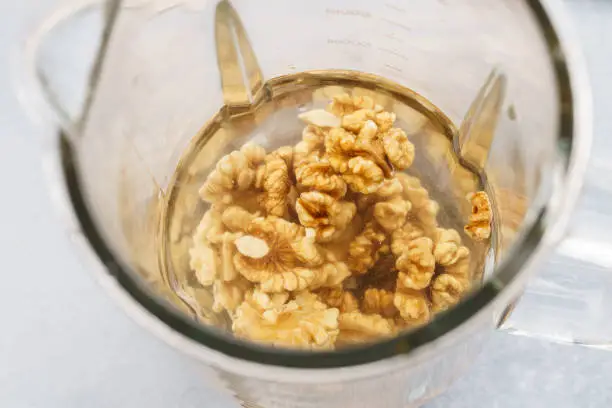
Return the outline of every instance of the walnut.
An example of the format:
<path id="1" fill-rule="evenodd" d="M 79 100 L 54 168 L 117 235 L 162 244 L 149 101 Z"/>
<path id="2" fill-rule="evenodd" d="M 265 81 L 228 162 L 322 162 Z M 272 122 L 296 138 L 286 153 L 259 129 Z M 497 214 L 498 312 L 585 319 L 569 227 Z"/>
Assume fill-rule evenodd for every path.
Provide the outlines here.
<path id="1" fill-rule="evenodd" d="M 235 151 L 221 158 L 217 164 L 215 170 L 210 173 L 199 192 L 203 200 L 213 203 L 218 202 L 222 202 L 228 204 L 233 201 L 232 193 L 238 191 L 244 191 L 251 188 L 255 180 L 257 166 L 264 160 L 265 155 L 265 151 L 262 147 L 249 143 L 243 146 L 239 151 Z"/>
<path id="2" fill-rule="evenodd" d="M 287 300 L 287 294 L 282 294 L 275 297 L 258 291 L 246 295 L 245 301 L 236 310 L 232 328 L 236 336 L 254 341 L 271 345 L 307 349 L 333 349 L 338 333 L 338 310 L 334 308 L 329 308 L 317 299 L 316 295 L 304 292 L 297 294 L 293 300 Z"/>
<path id="3" fill-rule="evenodd" d="M 288 168 L 289 169 L 293 168 L 293 158 L 294 154 L 293 147 L 291 146 L 283 146 L 270 153 L 283 159 L 285 162 Z"/>
<path id="4" fill-rule="evenodd" d="M 378 314 L 384 317 L 390 318 L 395 316 L 398 311 L 394 304 L 394 293 L 391 291 L 375 288 L 368 288 L 364 293 L 361 308 L 364 313 L 369 314 Z"/>
<path id="5" fill-rule="evenodd" d="M 335 171 L 327 159 L 323 159 L 313 155 L 304 160 L 296 167 L 295 172 L 297 182 L 300 187 L 305 190 L 311 190 L 325 193 L 337 199 L 343 198 L 347 190 L 346 182 Z"/>
<path id="6" fill-rule="evenodd" d="M 360 310 L 359 309 L 359 304 L 354 294 L 341 288 L 324 288 L 317 292 L 319 299 L 330 307 L 337 308 L 342 313 L 346 313 Z"/>
<path id="7" fill-rule="evenodd" d="M 469 250 L 465 249 L 467 250 L 458 251 L 457 257 L 456 261 L 452 264 L 446 265 L 444 271 L 448 274 L 455 276 L 467 282 L 471 282 L 471 272 L 470 267 L 471 263 Z"/>
<path id="8" fill-rule="evenodd" d="M 254 281 L 259 280 L 260 284 L 261 290 L 266 292 L 275 293 L 285 291 L 300 291 L 308 289 L 315 289 L 325 285 L 328 277 L 327 272 L 324 268 L 315 268 L 297 267 L 289 271 L 284 271 L 279 273 L 264 275 L 261 279 L 256 276 L 250 275 L 250 279 Z"/>
<path id="9" fill-rule="evenodd" d="M 465 197 L 472 203 L 472 214 L 469 216 L 468 223 L 464 228 L 465 232 L 473 239 L 477 241 L 487 240 L 491 234 L 492 213 L 489 199 L 485 191 L 479 191 L 478 192 L 469 194 Z"/>
<path id="10" fill-rule="evenodd" d="M 327 277 L 326 281 L 321 286 L 328 287 L 337 287 L 341 286 L 346 279 L 352 275 L 346 263 L 342 261 L 340 261 L 334 256 L 328 252 L 326 252 L 326 262 L 319 268 L 323 269 L 323 274 Z"/>
<path id="11" fill-rule="evenodd" d="M 453 229 L 448 229 L 438 228 L 437 231 L 435 246 L 433 253 L 437 263 L 443 266 L 446 266 L 456 264 L 459 260 L 464 258 L 469 255 L 469 249 L 461 245 L 461 238 L 458 232 Z"/>
<path id="12" fill-rule="evenodd" d="M 392 169 L 386 162 L 382 146 L 378 146 L 370 141 L 358 140 L 356 136 L 345 130 L 340 128 L 333 128 L 328 133 L 325 139 L 325 145 L 327 157 L 329 162 L 336 172 L 342 174 L 343 178 L 354 191 L 364 193 L 372 193 L 376 191 L 385 177 L 390 177 L 392 173 Z"/>
<path id="13" fill-rule="evenodd" d="M 337 346 L 368 342 L 391 336 L 399 330 L 428 322 L 434 313 L 456 304 L 471 286 L 471 256 L 456 230 L 439 228 L 437 220 L 438 204 L 415 176 L 395 172 L 411 167 L 416 151 L 404 130 L 393 127 L 397 115 L 384 111 L 370 96 L 335 95 L 326 110 L 316 109 L 298 115 L 306 124 L 298 145 L 281 147 L 268 154 L 260 146 L 248 144 L 220 159 L 200 190 L 200 196 L 211 204 L 194 233 L 189 262 L 197 280 L 204 286 L 212 286 L 214 312 L 228 312 L 235 336 L 270 345 L 311 349 L 331 349 Z M 491 229 L 491 206 L 484 191 L 468 195 L 474 209 L 464 230 L 475 239 L 488 239 Z"/>
<path id="14" fill-rule="evenodd" d="M 390 130 L 395 122 L 396 116 L 394 113 L 379 111 L 372 109 L 363 108 L 344 115 L 341 119 L 341 126 L 345 129 L 354 133 L 360 133 L 367 125 L 369 121 L 375 124 L 378 132 L 386 132 Z"/>
<path id="15" fill-rule="evenodd" d="M 246 235 L 264 241 L 268 248 L 268 252 L 263 251 L 252 258 L 253 253 L 246 251 L 247 253 L 238 252 L 234 257 L 234 264 L 237 270 L 249 281 L 259 283 L 266 286 L 272 285 L 277 291 L 303 289 L 315 281 L 324 278 L 315 276 L 310 267 L 320 266 L 323 262 L 323 258 L 309 238 L 305 238 L 305 230 L 300 226 L 276 217 L 260 217 L 252 221 L 245 229 Z"/>
<path id="16" fill-rule="evenodd" d="M 227 282 L 220 279 L 215 280 L 213 286 L 213 295 L 214 301 L 212 306 L 213 312 L 220 313 L 227 310 L 230 314 L 241 304 L 247 292 L 252 287 L 251 283 L 241 277 L 231 281 L 232 282 Z"/>
<path id="17" fill-rule="evenodd" d="M 322 148 L 325 142 L 325 138 L 327 133 L 321 128 L 313 125 L 309 125 L 304 128 L 302 135 L 302 141 L 306 143 L 314 149 Z"/>
<path id="18" fill-rule="evenodd" d="M 270 154 L 265 159 L 265 170 L 263 184 L 263 189 L 265 193 L 262 196 L 262 203 L 268 214 L 283 217 L 287 210 L 287 199 L 291 184 L 289 180 L 288 166 L 281 156 L 274 154 Z"/>
<path id="19" fill-rule="evenodd" d="M 238 252 L 234 257 L 233 262 L 236 269 L 249 281 L 260 284 L 261 289 L 266 292 L 299 291 L 306 289 L 314 289 L 324 286 L 338 286 L 350 273 L 347 266 L 342 263 L 323 255 L 311 237 L 306 236 L 304 228 L 300 226 L 276 217 L 256 218 L 246 229 L 246 235 L 238 240 Z"/>
<path id="20" fill-rule="evenodd" d="M 356 148 L 356 136 L 345 130 L 340 128 L 332 128 L 327 134 L 324 140 L 325 148 L 327 155 L 329 161 L 334 170 L 340 173 L 344 173 L 348 171 L 348 162 Z"/>
<path id="21" fill-rule="evenodd" d="M 376 114 L 375 121 L 379 128 L 379 132 L 386 132 L 391 130 L 394 123 L 396 119 L 396 114 L 391 112 L 380 112 Z"/>
<path id="22" fill-rule="evenodd" d="M 459 302 L 463 295 L 469 288 L 469 281 L 447 273 L 443 273 L 436 277 L 433 282 L 431 289 L 431 294 L 433 309 L 436 313 L 445 310 Z"/>
<path id="23" fill-rule="evenodd" d="M 339 201 L 327 194 L 315 191 L 301 193 L 296 203 L 296 211 L 302 225 L 315 229 L 317 241 L 328 241 L 333 238 L 334 232 L 344 230 L 356 214 L 356 207 L 354 203 L 346 201 Z"/>
<path id="24" fill-rule="evenodd" d="M 404 173 L 398 173 L 396 176 L 402 185 L 404 198 L 410 201 L 412 205 L 412 210 L 419 225 L 429 237 L 434 237 L 438 226 L 437 219 L 437 214 L 439 210 L 439 205 L 435 201 L 431 199 L 427 190 L 423 188 L 419 179 Z"/>
<path id="25" fill-rule="evenodd" d="M 296 145 L 293 150 L 293 162 L 294 168 L 300 164 L 303 160 L 312 155 L 321 155 L 327 133 L 323 129 L 313 125 L 307 125 L 302 132 L 302 141 L 297 144 Z"/>
<path id="26" fill-rule="evenodd" d="M 363 211 L 367 210 L 373 204 L 383 201 L 387 201 L 395 196 L 402 194 L 403 188 L 397 177 L 392 178 L 384 179 L 380 184 L 375 192 L 371 194 L 359 194 L 356 199 L 356 203 L 358 210 Z"/>
<path id="27" fill-rule="evenodd" d="M 194 234 L 194 241 L 201 240 L 205 240 L 212 244 L 217 244 L 221 243 L 223 234 L 227 230 L 222 221 L 222 210 L 214 204 L 203 216 Z"/>
<path id="28" fill-rule="evenodd" d="M 348 160 L 347 165 L 347 172 L 343 176 L 344 180 L 353 191 L 366 194 L 375 192 L 379 187 L 384 178 L 383 170 L 372 160 L 361 156 L 357 156 Z"/>
<path id="29" fill-rule="evenodd" d="M 366 315 L 356 311 L 356 312 L 343 313 L 339 315 L 338 322 L 338 326 L 340 330 L 340 334 L 338 335 L 337 344 L 343 345 L 350 344 L 356 344 L 374 341 L 378 339 L 390 337 L 395 333 L 395 327 L 390 321 L 377 314 L 370 314 Z"/>
<path id="30" fill-rule="evenodd" d="M 345 93 L 334 96 L 332 102 L 328 105 L 327 110 L 337 116 L 343 116 L 352 113 L 356 110 L 363 109 L 369 109 L 379 111 L 383 108 L 377 108 L 374 101 L 371 97 L 365 96 L 352 97 L 348 94 Z"/>
<path id="31" fill-rule="evenodd" d="M 420 290 L 426 288 L 430 283 L 435 271 L 435 259 L 433 253 L 433 244 L 432 240 L 426 237 L 422 237 L 409 242 L 403 253 L 398 258 L 396 262 L 396 266 L 399 272 L 398 275 L 397 286 L 400 288 L 407 288 Z"/>
<path id="32" fill-rule="evenodd" d="M 221 279 L 226 282 L 234 280 L 238 277 L 238 273 L 235 268 L 233 262 L 233 257 L 236 252 L 236 248 L 234 243 L 236 239 L 236 235 L 227 232 L 223 234 L 223 239 L 221 247 L 221 263 L 222 267 L 221 274 Z"/>
<path id="33" fill-rule="evenodd" d="M 429 302 L 425 293 L 422 291 L 406 289 L 403 289 L 395 293 L 393 302 L 402 317 L 409 326 L 414 325 L 418 325 L 426 323 L 431 319 L 431 312 Z"/>
<path id="34" fill-rule="evenodd" d="M 387 201 L 379 202 L 374 205 L 374 217 L 381 227 L 386 231 L 390 233 L 398 229 L 404 225 L 406 220 L 406 217 L 411 208 L 411 203 L 399 196 L 397 196 Z"/>
<path id="35" fill-rule="evenodd" d="M 365 143 L 368 142 L 373 143 L 377 140 L 378 132 L 378 127 L 375 122 L 371 120 L 367 120 L 363 125 L 359 132 L 357 139 Z"/>
<path id="36" fill-rule="evenodd" d="M 218 255 L 209 244 L 207 241 L 195 241 L 193 247 L 189 249 L 190 263 L 190 267 L 194 272 L 197 280 L 204 286 L 208 286 L 212 285 L 218 274 L 220 267 L 220 260 Z"/>
<path id="37" fill-rule="evenodd" d="M 415 146 L 409 141 L 405 132 L 398 128 L 391 128 L 382 138 L 385 153 L 392 165 L 399 170 L 406 170 L 412 163 L 415 156 Z"/>
<path id="38" fill-rule="evenodd" d="M 412 223 L 413 222 L 408 221 L 400 228 L 396 230 L 392 233 L 391 240 L 391 249 L 393 254 L 398 257 L 402 255 L 406 251 L 409 244 L 411 242 L 418 238 L 424 237 L 424 231 L 419 227 Z"/>
<path id="39" fill-rule="evenodd" d="M 235 232 L 240 231 L 244 231 L 245 227 L 251 223 L 255 219 L 259 217 L 259 213 L 251 213 L 239 206 L 230 206 L 225 209 L 220 217 L 223 224 L 228 230 Z"/>
<path id="40" fill-rule="evenodd" d="M 377 227 L 373 222 L 368 222 L 361 233 L 350 243 L 349 252 L 348 265 L 352 272 L 359 275 L 364 274 L 376 263 L 380 255 L 380 251 L 384 244 L 386 239 L 384 232 Z"/>
<path id="41" fill-rule="evenodd" d="M 351 113 L 344 115 L 341 120 L 341 126 L 345 129 L 354 133 L 359 133 L 366 124 L 366 122 L 371 122 L 375 124 L 377 123 L 372 120 L 376 118 L 376 113 L 371 109 L 360 109 Z"/>

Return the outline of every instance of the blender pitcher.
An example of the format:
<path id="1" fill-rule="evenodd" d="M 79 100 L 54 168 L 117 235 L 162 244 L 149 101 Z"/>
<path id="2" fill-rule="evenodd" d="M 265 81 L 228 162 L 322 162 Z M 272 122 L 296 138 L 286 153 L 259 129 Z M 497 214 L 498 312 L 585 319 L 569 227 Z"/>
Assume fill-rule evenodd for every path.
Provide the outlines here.
<path id="1" fill-rule="evenodd" d="M 209 380 L 230 391 L 247 407 L 415 406 L 444 390 L 472 361 L 491 330 L 503 322 L 537 264 L 561 238 L 580 188 L 590 145 L 590 114 L 584 75 L 576 51 L 553 23 L 559 16 L 556 2 L 528 0 L 465 0 L 459 1 L 397 0 L 385 2 L 305 1 L 103 0 L 77 2 L 53 15 L 26 44 L 22 95 L 58 133 L 52 139 L 49 172 L 69 220 L 73 237 L 86 249 L 103 284 L 137 320 L 178 349 L 201 361 Z M 291 112 L 315 105 L 342 87 L 348 87 L 357 75 L 363 79 L 354 90 L 392 100 L 400 87 L 448 120 L 449 128 L 432 130 L 423 116 L 408 108 L 397 117 L 424 123 L 412 136 L 419 151 L 426 152 L 419 174 L 437 193 L 443 208 L 450 207 L 449 222 L 460 226 L 470 209 L 461 198 L 484 182 L 494 210 L 494 231 L 490 247 L 476 247 L 483 281 L 453 309 L 436 316 L 429 324 L 373 344 L 318 353 L 266 347 L 232 337 L 224 321 L 211 311 L 213 299 L 209 290 L 192 284 L 183 266 L 186 247 L 203 209 L 196 190 L 219 158 L 251 139 L 271 147 L 290 140 L 292 132 L 280 132 L 282 117 L 266 111 L 267 102 Z M 210 128 L 216 129 L 204 144 L 195 136 Z M 177 183 L 178 170 L 189 176 Z M 232 127 L 221 125 L 230 117 Z"/>

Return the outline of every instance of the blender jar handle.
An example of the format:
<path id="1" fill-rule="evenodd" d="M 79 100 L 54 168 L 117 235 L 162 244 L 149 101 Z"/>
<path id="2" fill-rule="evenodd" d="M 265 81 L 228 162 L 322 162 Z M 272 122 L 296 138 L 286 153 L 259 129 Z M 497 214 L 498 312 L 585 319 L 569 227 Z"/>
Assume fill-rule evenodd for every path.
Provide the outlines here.
<path id="1" fill-rule="evenodd" d="M 28 113 L 34 121 L 61 127 L 70 137 L 74 135 L 79 119 L 86 111 L 90 98 L 95 89 L 96 78 L 113 22 L 118 10 L 119 0 L 78 0 L 56 10 L 48 16 L 44 20 L 25 41 L 15 65 L 17 96 Z M 75 92 L 74 70 L 65 70 L 65 53 L 68 47 L 57 47 L 49 52 L 45 47 L 45 43 L 70 23 L 75 22 L 77 16 L 100 9 L 98 14 L 102 15 L 101 33 L 98 37 L 96 49 L 89 47 L 94 54 L 91 66 L 81 66 L 84 80 L 80 89 Z M 62 64 L 53 68 L 52 64 L 39 64 L 43 55 L 50 55 L 61 60 Z M 75 96 L 80 99 L 76 110 L 65 101 L 69 100 L 74 104 Z M 70 80 L 66 81 L 65 74 L 70 71 Z M 61 89 L 53 84 L 61 82 Z M 78 57 L 82 59 L 82 51 Z M 68 95 L 71 91 L 75 94 Z"/>

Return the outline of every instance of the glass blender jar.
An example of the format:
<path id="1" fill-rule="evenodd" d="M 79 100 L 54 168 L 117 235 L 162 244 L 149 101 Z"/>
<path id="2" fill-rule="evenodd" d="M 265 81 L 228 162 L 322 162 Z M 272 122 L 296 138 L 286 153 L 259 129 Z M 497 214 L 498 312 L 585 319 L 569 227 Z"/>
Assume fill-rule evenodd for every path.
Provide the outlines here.
<path id="1" fill-rule="evenodd" d="M 135 318 L 169 343 L 204 363 L 209 379 L 232 391 L 245 406 L 264 407 L 415 406 L 443 391 L 473 360 L 492 329 L 501 324 L 534 268 L 561 237 L 580 188 L 590 145 L 587 87 L 576 51 L 553 23 L 556 12 L 553 2 L 499 0 L 352 2 L 338 0 L 293 2 L 269 0 L 265 3 L 241 1 L 81 1 L 53 15 L 27 43 L 24 88 L 28 106 L 35 107 L 58 133 L 50 142 L 52 163 L 49 170 L 76 239 L 86 250 L 101 281 Z M 363 92 L 396 100 L 407 88 L 434 104 L 427 109 L 443 114 L 453 128 L 413 135 L 418 149 L 430 153 L 420 169 L 423 179 L 444 180 L 438 191 L 443 208 L 456 207 L 448 222 L 460 225 L 467 210 L 445 190 L 473 191 L 485 178 L 496 218 L 491 250 L 480 247 L 483 281 L 462 302 L 426 325 L 384 341 L 353 348 L 314 352 L 270 348 L 234 338 L 210 311 L 212 299 L 208 290 L 190 286 L 181 266 L 190 236 L 203 210 L 196 194 L 203 177 L 220 157 L 252 139 L 273 147 L 291 140 L 281 110 L 292 112 L 313 106 L 336 88 L 355 85 Z M 99 26 L 89 60 L 74 62 L 87 79 L 81 83 L 66 77 L 67 60 L 60 45 L 79 30 Z M 212 125 L 229 122 L 232 132 L 221 126 L 204 138 Z M 194 177 L 177 184 L 178 169 Z"/>

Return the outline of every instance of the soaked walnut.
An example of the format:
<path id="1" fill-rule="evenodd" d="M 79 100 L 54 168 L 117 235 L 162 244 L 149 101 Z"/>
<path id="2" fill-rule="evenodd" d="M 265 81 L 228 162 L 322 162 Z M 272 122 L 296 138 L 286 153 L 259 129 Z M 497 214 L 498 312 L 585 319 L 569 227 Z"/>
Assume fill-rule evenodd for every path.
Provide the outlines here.
<path id="1" fill-rule="evenodd" d="M 383 137 L 383 144 L 386 155 L 393 166 L 398 170 L 405 170 L 411 165 L 414 160 L 415 154 L 415 146 L 409 141 L 405 132 L 398 128 L 391 128 Z"/>
<path id="2" fill-rule="evenodd" d="M 268 214 L 281 217 L 285 215 L 288 209 L 287 202 L 288 195 L 291 185 L 289 179 L 288 167 L 286 162 L 281 156 L 274 154 L 266 156 L 265 163 L 265 167 L 263 185 L 264 194 L 262 196 L 262 205 L 266 210 Z"/>
<path id="3" fill-rule="evenodd" d="M 204 215 L 197 228 L 194 235 L 194 242 L 206 241 L 212 244 L 217 244 L 221 242 L 223 233 L 227 230 L 221 219 L 222 211 L 217 205 L 213 205 Z"/>
<path id="4" fill-rule="evenodd" d="M 411 208 L 411 203 L 399 196 L 397 196 L 387 201 L 379 202 L 374 205 L 374 217 L 380 226 L 389 233 L 391 233 L 404 225 L 407 215 Z"/>
<path id="5" fill-rule="evenodd" d="M 360 109 L 369 109 L 378 112 L 382 111 L 382 107 L 376 105 L 373 99 L 367 96 L 357 96 L 351 97 L 348 93 L 335 95 L 332 101 L 327 108 L 328 111 L 339 117 L 344 116 Z"/>
<path id="6" fill-rule="evenodd" d="M 492 211 L 491 210 L 490 201 L 487 195 L 484 191 L 480 191 L 468 194 L 466 198 L 472 203 L 472 214 L 469 216 L 468 223 L 464 228 L 465 232 L 473 239 L 477 241 L 487 240 L 491 234 Z"/>
<path id="7" fill-rule="evenodd" d="M 209 286 L 213 284 L 218 275 L 221 261 L 220 261 L 219 256 L 210 245 L 207 241 L 202 241 L 194 242 L 193 247 L 189 249 L 190 261 L 190 267 L 194 272 L 199 283 L 204 286 Z"/>
<path id="8" fill-rule="evenodd" d="M 396 292 L 394 296 L 394 304 L 401 316 L 408 325 L 409 326 L 427 323 L 431 318 L 431 310 L 429 302 L 425 293 L 417 290 L 404 289 Z"/>
<path id="9" fill-rule="evenodd" d="M 419 226 L 423 229 L 427 236 L 434 237 L 438 225 L 437 218 L 437 214 L 439 210 L 439 206 L 436 201 L 431 199 L 427 190 L 422 185 L 418 178 L 402 173 L 398 173 L 396 177 L 402 185 L 404 198 L 411 202 L 412 206 L 412 211 Z"/>
<path id="10" fill-rule="evenodd" d="M 436 277 L 431 287 L 431 294 L 434 311 L 438 312 L 447 309 L 459 302 L 463 295 L 470 289 L 471 285 L 470 252 L 464 247 L 459 247 L 455 253 L 449 258 L 452 262 L 445 264 L 443 273 Z"/>
<path id="11" fill-rule="evenodd" d="M 316 191 L 328 194 L 336 199 L 340 199 L 346 194 L 347 188 L 346 184 L 342 177 L 338 175 L 331 165 L 328 160 L 315 155 L 312 155 L 300 163 L 295 170 L 296 179 L 299 187 L 303 190 L 307 190 Z"/>
<path id="12" fill-rule="evenodd" d="M 364 343 L 373 341 L 392 336 L 395 332 L 395 327 L 389 320 L 377 314 L 364 314 L 360 312 L 340 313 L 338 320 L 338 326 L 340 330 L 337 341 L 338 344 L 345 345 Z"/>
<path id="13" fill-rule="evenodd" d="M 342 313 L 347 313 L 359 310 L 359 304 L 357 299 L 353 293 L 340 288 L 325 288 L 318 291 L 317 292 L 319 299 L 330 307 L 337 308 Z"/>
<path id="14" fill-rule="evenodd" d="M 359 156 L 350 159 L 347 163 L 348 171 L 342 176 L 348 185 L 353 191 L 367 194 L 375 192 L 384 178 L 384 174 L 380 167 L 372 160 Z"/>
<path id="15" fill-rule="evenodd" d="M 453 229 L 446 229 L 438 228 L 436 236 L 435 248 L 433 253 L 437 263 L 443 266 L 446 266 L 456 264 L 459 260 L 469 256 L 469 249 L 461 245 L 461 238 L 458 232 Z"/>
<path id="16" fill-rule="evenodd" d="M 469 288 L 469 282 L 466 280 L 456 276 L 446 273 L 444 273 L 436 277 L 433 282 L 431 289 L 431 295 L 433 310 L 437 312 L 443 311 L 458 303 L 461 298 Z"/>
<path id="17" fill-rule="evenodd" d="M 413 223 L 408 221 L 400 228 L 394 231 L 391 236 L 391 250 L 394 255 L 398 257 L 402 255 L 407 249 L 409 244 L 416 239 L 425 236 L 424 231 Z"/>
<path id="18" fill-rule="evenodd" d="M 239 206 L 230 206 L 225 209 L 222 213 L 220 218 L 223 224 L 229 231 L 236 232 L 244 231 L 245 226 L 249 225 L 253 220 L 259 217 L 260 213 L 252 213 L 246 210 Z"/>
<path id="19" fill-rule="evenodd" d="M 338 309 L 330 308 L 318 300 L 316 295 L 305 292 L 297 293 L 291 301 L 286 294 L 280 294 L 274 297 L 256 290 L 249 294 L 236 310 L 232 328 L 236 336 L 258 342 L 278 346 L 305 349 L 333 349 L 338 333 Z"/>
<path id="20" fill-rule="evenodd" d="M 371 109 L 360 109 L 345 115 L 341 119 L 341 126 L 345 129 L 354 133 L 359 133 L 363 129 L 367 122 L 370 122 L 376 124 L 374 120 L 376 117 L 376 113 Z M 378 131 L 378 126 L 376 126 L 376 127 Z"/>
<path id="21" fill-rule="evenodd" d="M 362 311 L 367 314 L 378 314 L 387 318 L 392 318 L 398 313 L 398 309 L 394 306 L 394 294 L 392 291 L 375 288 L 369 288 L 364 292 L 361 307 Z"/>
<path id="22" fill-rule="evenodd" d="M 468 282 L 471 280 L 470 257 L 469 251 L 463 251 L 459 254 L 461 255 L 454 264 L 447 265 L 445 268 L 445 272 L 452 275 L 464 280 Z"/>
<path id="23" fill-rule="evenodd" d="M 345 181 L 353 191 L 367 194 L 374 193 L 380 186 L 385 177 L 390 177 L 392 173 L 391 167 L 387 164 L 381 147 L 368 140 L 360 140 L 353 134 L 341 128 L 335 128 L 330 130 L 325 139 L 325 145 L 327 157 L 329 162 L 336 172 L 340 173 Z"/>
<path id="24" fill-rule="evenodd" d="M 200 190 L 201 198 L 211 204 L 194 232 L 192 246 L 189 250 L 189 264 L 198 282 L 213 293 L 213 312 L 224 313 L 232 322 L 232 330 L 237 337 L 276 346 L 310 349 L 325 349 L 374 341 L 392 336 L 400 330 L 428 323 L 434 314 L 455 305 L 470 288 L 473 274 L 470 251 L 463 245 L 458 231 L 439 227 L 437 219 L 438 205 L 418 178 L 400 172 L 411 166 L 415 158 L 415 149 L 404 130 L 394 126 L 396 113 L 384 111 L 370 96 L 335 95 L 326 110 L 316 109 L 298 115 L 306 125 L 296 146 L 283 146 L 267 154 L 262 147 L 250 143 L 220 159 Z M 488 239 L 491 231 L 491 210 L 487 195 L 479 191 L 468 196 L 474 206 L 465 232 L 475 240 Z"/>
<path id="25" fill-rule="evenodd" d="M 294 167 L 299 165 L 303 160 L 312 155 L 321 155 L 324 145 L 327 132 L 321 128 L 313 125 L 307 125 L 302 132 L 302 141 L 297 144 L 296 145 L 293 150 L 293 163 Z"/>
<path id="26" fill-rule="evenodd" d="M 238 191 L 244 191 L 248 190 L 252 187 L 255 180 L 257 166 L 262 163 L 265 157 L 265 151 L 262 147 L 249 143 L 242 147 L 239 151 L 235 151 L 221 158 L 217 164 L 215 170 L 211 172 L 206 181 L 199 192 L 201 197 L 206 201 L 211 203 L 222 202 L 228 204 L 233 201 L 232 193 Z"/>
<path id="27" fill-rule="evenodd" d="M 359 211 L 366 211 L 371 206 L 382 201 L 388 201 L 396 196 L 400 196 L 403 191 L 403 188 L 397 177 L 392 178 L 383 180 L 383 181 L 375 192 L 371 194 L 359 194 L 356 199 L 356 204 Z"/>
<path id="28" fill-rule="evenodd" d="M 270 153 L 273 155 L 282 158 L 285 162 L 289 170 L 293 168 L 293 161 L 294 151 L 292 146 L 283 146 Z"/>
<path id="29" fill-rule="evenodd" d="M 368 222 L 361 233 L 350 243 L 349 252 L 348 265 L 352 272 L 359 275 L 364 274 L 373 266 L 379 258 L 381 249 L 386 241 L 386 236 L 383 231 L 378 228 L 374 222 Z"/>
<path id="30" fill-rule="evenodd" d="M 315 286 L 319 285 L 327 279 L 317 267 L 322 265 L 324 261 L 322 256 L 312 240 L 306 236 L 303 227 L 275 217 L 268 217 L 254 219 L 246 228 L 245 233 L 250 236 L 265 242 L 269 250 L 264 253 L 258 253 L 258 257 L 248 256 L 253 254 L 247 251 L 245 253 L 237 252 L 233 261 L 236 269 L 249 281 L 260 284 L 270 291 L 278 292 L 284 290 L 303 290 L 311 285 Z"/>
<path id="31" fill-rule="evenodd" d="M 240 276 L 239 278 L 229 282 L 224 281 L 219 279 L 214 281 L 213 288 L 213 292 L 214 302 L 212 308 L 214 312 L 219 313 L 226 310 L 231 313 L 241 304 L 247 292 L 251 288 L 252 284 Z"/>
<path id="32" fill-rule="evenodd" d="M 329 195 L 323 193 L 312 191 L 301 194 L 296 203 L 296 211 L 300 221 L 305 227 L 314 228 L 316 232 L 316 240 L 323 242 L 333 239 L 335 233 L 343 231 L 351 221 L 356 213 L 356 207 L 354 203 L 346 201 L 339 201 Z"/>
<path id="33" fill-rule="evenodd" d="M 397 286 L 401 288 L 419 289 L 425 289 L 430 283 L 435 271 L 435 259 L 433 253 L 433 244 L 432 240 L 426 237 L 422 237 L 409 242 L 403 253 L 397 258 L 396 265 L 399 272 L 398 277 Z"/>

